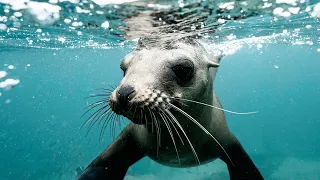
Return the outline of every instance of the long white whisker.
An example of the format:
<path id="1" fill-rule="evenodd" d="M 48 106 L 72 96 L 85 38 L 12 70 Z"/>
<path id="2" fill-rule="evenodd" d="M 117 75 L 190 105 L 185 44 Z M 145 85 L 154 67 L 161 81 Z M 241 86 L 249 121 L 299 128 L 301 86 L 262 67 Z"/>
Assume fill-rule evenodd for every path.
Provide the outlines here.
<path id="1" fill-rule="evenodd" d="M 186 134 L 184 130 L 180 124 L 170 111 L 166 109 L 165 112 L 169 113 L 168 114 L 178 126 L 186 138 L 188 142 L 195 157 L 195 158 L 199 165 L 201 164 L 197 154 L 191 142 Z"/>
<path id="2" fill-rule="evenodd" d="M 177 99 L 181 100 L 195 103 L 210 107 L 220 110 L 230 113 L 239 115 L 243 115 L 254 114 L 258 113 L 260 111 L 246 112 L 237 112 L 228 110 L 221 108 L 219 108 L 219 107 L 204 103 L 191 100 L 187 99 L 180 98 L 176 98 L 172 97 L 171 99 Z"/>
<path id="3" fill-rule="evenodd" d="M 224 152 L 232 164 L 233 165 L 234 165 L 230 157 L 226 151 L 223 147 L 213 135 L 210 135 L 212 134 L 208 131 L 198 122 L 192 117 L 188 114 L 179 108 L 174 105 L 170 103 L 168 103 L 169 106 L 175 109 L 184 115 L 199 127 L 207 134 L 212 137 L 215 141 L 221 148 Z"/>
<path id="4" fill-rule="evenodd" d="M 166 116 L 169 122 L 171 123 L 175 130 L 177 134 L 180 139 L 182 144 L 184 145 L 184 143 L 176 127 L 172 121 L 172 117 L 170 120 L 170 117 L 161 109 L 160 108 L 161 113 L 162 111 L 165 117 Z"/>
<path id="5" fill-rule="evenodd" d="M 172 131 L 168 122 L 166 119 L 166 117 L 161 115 L 161 113 L 158 114 L 162 117 L 163 121 L 165 124 L 169 132 L 171 138 L 174 145 L 174 147 L 176 151 L 179 164 L 181 167 L 180 159 L 177 147 L 175 141 L 175 139 L 174 139 Z"/>
<path id="6" fill-rule="evenodd" d="M 157 138 L 157 158 L 159 155 L 159 150 L 161 138 L 160 135 L 161 137 L 161 133 L 160 129 L 161 131 L 159 123 L 155 115 L 153 113 L 151 114 L 153 117 L 155 123 L 156 129 L 157 134 L 156 132 Z M 151 112 L 149 108 L 148 108 L 150 112 Z"/>

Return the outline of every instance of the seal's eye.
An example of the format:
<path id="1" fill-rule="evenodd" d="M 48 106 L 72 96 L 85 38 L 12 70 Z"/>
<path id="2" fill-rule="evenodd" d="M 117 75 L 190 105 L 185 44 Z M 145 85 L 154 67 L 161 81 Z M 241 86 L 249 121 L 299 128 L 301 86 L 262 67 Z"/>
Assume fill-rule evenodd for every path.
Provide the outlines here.
<path id="1" fill-rule="evenodd" d="M 178 79 L 179 80 L 183 82 L 187 82 L 192 79 L 194 72 L 194 65 L 192 61 L 188 60 L 182 60 L 182 61 L 172 67 L 173 72 L 174 72 Z"/>
<path id="2" fill-rule="evenodd" d="M 126 70 L 126 68 L 124 66 L 120 65 L 120 67 L 123 72 L 123 76 L 125 76 Z"/>

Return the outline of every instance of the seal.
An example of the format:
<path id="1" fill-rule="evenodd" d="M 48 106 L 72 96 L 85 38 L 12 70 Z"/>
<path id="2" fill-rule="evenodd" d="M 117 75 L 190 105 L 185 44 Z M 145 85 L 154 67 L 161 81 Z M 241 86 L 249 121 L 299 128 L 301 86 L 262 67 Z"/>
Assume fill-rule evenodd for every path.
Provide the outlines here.
<path id="1" fill-rule="evenodd" d="M 257 180 L 263 179 L 262 175 L 240 143 L 228 128 L 222 107 L 213 89 L 214 80 L 222 57 L 209 54 L 197 39 L 179 38 L 163 42 L 155 40 L 140 40 L 135 50 L 124 58 L 120 66 L 125 73 L 119 84 L 111 93 L 109 100 L 109 111 L 126 117 L 131 121 L 123 130 L 113 143 L 106 148 L 86 169 L 78 179 L 81 180 L 106 179 L 119 180 L 124 178 L 128 168 L 133 164 L 146 156 L 163 165 L 175 167 L 192 167 L 207 163 L 219 158 L 226 163 L 232 180 L 244 179 Z"/>

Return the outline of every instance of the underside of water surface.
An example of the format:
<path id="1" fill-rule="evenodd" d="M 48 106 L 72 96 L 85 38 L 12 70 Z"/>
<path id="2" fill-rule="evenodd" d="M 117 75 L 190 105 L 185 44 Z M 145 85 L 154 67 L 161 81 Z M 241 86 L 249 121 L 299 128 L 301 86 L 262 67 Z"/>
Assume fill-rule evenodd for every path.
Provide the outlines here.
<path id="1" fill-rule="evenodd" d="M 238 138 L 265 178 L 272 180 L 311 180 L 320 179 L 320 138 L 318 134 L 320 97 L 320 2 L 316 0 L 241 0 L 237 1 L 211 0 L 168 1 L 101 0 L 0 0 L 0 173 L 0 179 L 6 180 L 25 179 L 31 180 L 42 179 L 59 179 L 64 180 L 75 179 L 114 139 L 130 121 L 123 117 L 121 123 L 109 126 L 105 129 L 98 125 L 80 128 L 86 119 L 81 118 L 82 109 L 94 101 L 85 98 L 99 88 L 113 87 L 117 86 L 123 75 L 119 65 L 125 55 L 134 50 L 139 39 L 150 37 L 165 39 L 186 37 L 199 39 L 209 53 L 223 52 L 224 56 L 214 83 L 214 88 L 224 108 L 236 111 L 258 111 L 257 115 L 244 115 L 226 114 L 227 123 L 231 130 Z M 204 165 L 192 168 L 172 168 L 161 165 L 145 157 L 128 169 L 125 180 L 138 180 L 183 179 L 187 180 L 229 179 L 228 169 L 220 159 Z"/>

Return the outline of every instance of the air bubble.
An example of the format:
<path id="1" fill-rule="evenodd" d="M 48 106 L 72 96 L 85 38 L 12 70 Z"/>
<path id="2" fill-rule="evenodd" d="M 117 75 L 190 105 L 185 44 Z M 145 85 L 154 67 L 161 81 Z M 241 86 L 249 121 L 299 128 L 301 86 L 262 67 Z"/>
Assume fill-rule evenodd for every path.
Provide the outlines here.
<path id="1" fill-rule="evenodd" d="M 8 69 L 13 70 L 11 69 L 15 69 L 15 66 L 11 65 L 10 66 L 9 64 Z"/>
<path id="2" fill-rule="evenodd" d="M 0 23 L 0 30 L 6 30 L 7 29 L 7 25 L 5 24 Z"/>
<path id="3" fill-rule="evenodd" d="M 109 23 L 110 22 L 106 21 L 102 23 L 101 26 L 101 27 L 105 29 L 109 28 Z"/>
<path id="4" fill-rule="evenodd" d="M 7 72 L 5 71 L 0 71 L 0 79 L 5 77 L 7 74 Z"/>

